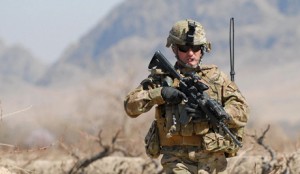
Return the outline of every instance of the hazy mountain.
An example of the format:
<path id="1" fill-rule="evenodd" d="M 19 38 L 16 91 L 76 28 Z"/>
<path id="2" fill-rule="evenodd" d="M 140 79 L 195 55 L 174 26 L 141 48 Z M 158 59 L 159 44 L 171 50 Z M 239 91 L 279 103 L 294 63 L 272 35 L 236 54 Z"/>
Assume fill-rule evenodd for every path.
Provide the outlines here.
<path id="1" fill-rule="evenodd" d="M 292 129 L 295 133 L 299 132 L 300 119 L 297 115 L 300 97 L 299 86 L 300 63 L 298 59 L 300 51 L 298 42 L 300 38 L 300 27 L 298 23 L 300 16 L 300 3 L 295 0 L 228 0 L 224 1 L 210 0 L 190 0 L 186 1 L 166 0 L 151 0 L 146 1 L 134 0 L 125 0 L 75 43 L 65 50 L 60 59 L 43 74 L 43 66 L 25 49 L 21 47 L 7 47 L 0 40 L 0 78 L 1 84 L 0 89 L 3 108 L 13 111 L 31 104 L 37 108 L 31 111 L 39 117 L 33 121 L 52 123 L 48 118 L 56 121 L 69 124 L 69 120 L 80 120 L 77 124 L 90 123 L 97 124 L 108 118 L 115 122 L 115 118 L 119 121 L 124 112 L 122 102 L 125 93 L 136 85 L 135 80 L 141 81 L 147 72 L 146 67 L 155 50 L 161 50 L 169 60 L 174 60 L 170 50 L 165 47 L 166 38 L 171 27 L 175 21 L 187 18 L 195 19 L 203 24 L 206 30 L 208 40 L 212 42 L 212 52 L 204 56 L 204 63 L 215 63 L 229 75 L 229 53 L 228 44 L 229 22 L 230 17 L 235 17 L 235 33 L 236 81 L 250 105 L 251 115 L 249 126 L 267 123 L 281 122 L 284 129 Z M 20 90 L 19 84 L 35 83 L 37 79 L 39 84 L 49 86 L 49 88 L 29 87 L 4 97 L 5 91 L 2 86 L 13 87 Z M 23 105 L 15 104 L 24 99 Z M 20 117 L 20 123 L 24 124 L 24 118 Z M 128 71 L 117 71 L 123 67 Z M 111 117 L 110 110 L 114 113 L 115 117 Z M 52 124 L 65 129 L 60 124 Z M 98 76 L 107 74 L 104 79 Z M 74 84 L 80 85 L 77 90 Z M 286 130 L 291 135 L 292 130 Z M 63 88 L 59 85 L 68 85 Z M 115 102 L 112 106 L 110 100 Z M 6 106 L 16 107 L 10 109 Z M 51 88 L 58 85 L 58 88 Z M 115 64 L 119 65 L 116 69 Z"/>
<path id="2" fill-rule="evenodd" d="M 46 69 L 46 66 L 43 64 L 37 59 L 25 48 L 19 45 L 11 46 L 7 46 L 2 42 L 0 42 L 0 74 L 1 82 L 2 84 L 12 82 L 22 83 L 22 82 L 26 83 L 30 83 L 32 84 L 36 82 L 42 76 Z"/>
<path id="3" fill-rule="evenodd" d="M 155 50 L 159 49 L 169 56 L 171 55 L 164 47 L 168 32 L 174 22 L 180 19 L 191 18 L 200 21 L 204 26 L 207 32 L 207 38 L 213 43 L 213 52 L 206 57 L 213 57 L 207 60 L 214 62 L 217 61 L 221 66 L 228 67 L 228 41 L 229 21 L 230 17 L 235 17 L 236 53 L 241 59 L 237 63 L 257 68 L 257 62 L 261 62 L 264 67 L 266 63 L 274 64 L 288 60 L 293 62 L 297 59 L 291 55 L 298 55 L 297 42 L 300 37 L 300 27 L 295 21 L 299 20 L 300 3 L 294 0 L 282 1 L 279 0 L 275 1 L 246 0 L 242 1 L 234 0 L 223 1 L 211 0 L 194 0 L 184 1 L 162 0 L 143 1 L 135 0 L 127 0 L 114 9 L 97 25 L 93 28 L 75 44 L 68 49 L 57 63 L 52 66 L 46 76 L 40 83 L 47 84 L 68 80 L 73 74 L 80 77 L 81 71 L 97 74 L 109 71 L 109 67 L 114 62 L 121 62 L 130 58 L 135 57 L 149 59 Z"/>

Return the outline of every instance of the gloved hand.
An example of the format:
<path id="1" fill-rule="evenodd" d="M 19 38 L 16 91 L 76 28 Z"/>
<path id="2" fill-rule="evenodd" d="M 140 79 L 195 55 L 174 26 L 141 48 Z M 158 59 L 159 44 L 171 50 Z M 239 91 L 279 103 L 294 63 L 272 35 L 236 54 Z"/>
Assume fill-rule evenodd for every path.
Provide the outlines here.
<path id="1" fill-rule="evenodd" d="M 188 115 L 192 117 L 199 118 L 203 118 L 201 119 L 205 118 L 205 113 L 201 110 L 197 104 L 189 103 L 187 103 L 185 109 L 186 110 Z"/>
<path id="2" fill-rule="evenodd" d="M 163 87 L 161 93 L 163 99 L 167 102 L 171 104 L 178 104 L 183 100 L 187 100 L 187 99 L 186 95 L 182 92 L 172 87 Z"/>

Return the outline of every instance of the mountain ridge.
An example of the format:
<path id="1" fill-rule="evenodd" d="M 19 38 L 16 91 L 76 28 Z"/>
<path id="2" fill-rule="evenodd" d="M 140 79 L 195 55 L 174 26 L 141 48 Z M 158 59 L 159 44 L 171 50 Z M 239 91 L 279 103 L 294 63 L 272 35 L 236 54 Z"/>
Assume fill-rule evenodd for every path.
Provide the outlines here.
<path id="1" fill-rule="evenodd" d="M 206 0 L 201 1 L 195 0 L 186 1 L 157 0 L 142 2 L 135 0 L 126 0 L 113 9 L 97 24 L 78 40 L 78 42 L 70 46 L 64 51 L 59 59 L 49 67 L 42 66 L 39 61 L 35 61 L 43 68 L 38 68 L 31 62 L 33 69 L 41 69 L 34 73 L 25 72 L 24 65 L 21 73 L 18 74 L 20 80 L 24 80 L 35 85 L 35 83 L 45 86 L 62 82 L 71 83 L 72 79 L 76 81 L 74 77 L 84 78 L 105 73 L 110 70 L 106 68 L 125 58 L 130 57 L 145 59 L 149 59 L 156 50 L 161 50 L 166 53 L 169 58 L 173 55 L 165 48 L 165 43 L 169 30 L 175 21 L 187 18 L 191 18 L 201 22 L 206 30 L 208 40 L 212 42 L 213 48 L 212 53 L 206 55 L 208 62 L 217 62 L 223 69 L 228 69 L 228 60 L 221 57 L 228 57 L 228 35 L 229 21 L 230 17 L 235 17 L 236 52 L 237 58 L 243 58 L 236 62 L 242 65 L 246 63 L 252 66 L 253 62 L 260 61 L 262 66 L 268 66 L 273 64 L 284 63 L 281 57 L 289 61 L 297 61 L 296 55 L 298 55 L 297 42 L 300 38 L 299 30 L 300 26 L 295 23 L 299 18 L 300 3 L 292 0 L 288 0 L 284 3 L 279 0 L 273 1 L 247 0 L 243 1 L 231 0 L 225 2 L 213 0 L 210 1 Z M 23 53 L 15 56 L 33 57 L 32 60 L 36 60 L 32 54 L 23 47 Z M 5 44 L 2 40 L 0 43 L 0 53 L 6 48 Z M 263 55 L 257 60 L 252 59 L 258 55 Z M 5 65 L 5 61 L 2 61 L 2 66 L 7 67 L 12 65 Z M 14 57 L 11 52 L 11 60 Z M 14 74 L 15 69 L 10 73 Z M 3 71 L 2 74 L 7 75 Z"/>
<path id="2" fill-rule="evenodd" d="M 6 46 L 4 42 L 3 42 L 1 43 L 0 44 L 0 62 L 1 60 L 0 69 L 0 76 L 3 80 L 3 78 L 10 79 L 8 78 L 14 79 L 17 81 L 21 81 L 25 83 L 33 84 L 38 80 L 39 80 L 47 68 L 45 64 L 38 60 L 38 58 L 34 57 L 30 51 L 21 45 L 18 45 Z"/>
<path id="3" fill-rule="evenodd" d="M 278 43 L 287 41 L 283 36 L 289 36 L 285 32 L 290 29 L 294 37 L 300 38 L 299 34 L 287 26 L 279 26 L 283 22 L 292 23 L 293 17 L 299 18 L 298 14 L 292 15 L 287 15 L 280 10 L 280 0 L 276 3 L 269 0 L 262 2 L 258 0 L 253 1 L 249 0 L 241 2 L 236 0 L 221 2 L 215 0 L 211 1 L 202 1 L 192 0 L 188 2 L 179 1 L 176 3 L 171 3 L 174 1 L 168 0 L 158 1 L 158 0 L 142 2 L 135 0 L 129 0 L 122 3 L 114 9 L 101 21 L 84 36 L 79 41 L 76 47 L 63 56 L 58 64 L 67 64 L 92 73 L 102 73 L 106 71 L 101 64 L 106 59 L 110 59 L 109 55 L 114 51 L 117 53 L 118 49 L 114 50 L 114 46 L 123 41 L 131 38 L 135 38 L 141 42 L 145 42 L 145 40 L 149 40 L 149 45 L 153 45 L 153 47 L 148 46 L 148 51 L 143 50 L 143 52 L 139 51 L 139 45 L 128 42 L 128 49 L 134 48 L 138 57 L 147 57 L 157 49 L 165 50 L 164 45 L 169 30 L 174 22 L 180 19 L 192 18 L 201 22 L 206 30 L 208 39 L 213 41 L 213 50 L 218 57 L 228 49 L 228 32 L 229 18 L 236 15 L 236 44 L 237 51 L 247 53 L 245 60 L 249 59 L 251 52 L 257 51 L 262 52 L 277 47 Z M 299 6 L 294 7 L 292 1 L 286 7 L 300 9 Z M 119 57 L 130 57 L 132 55 L 123 53 Z M 224 59 L 220 61 L 221 67 L 225 63 Z M 279 28 L 281 30 L 273 30 L 274 26 Z M 52 66 L 52 71 L 55 71 L 56 67 Z M 220 11 L 221 8 L 226 10 Z M 190 8 L 190 10 L 182 10 Z M 63 65 L 58 66 L 63 68 Z"/>

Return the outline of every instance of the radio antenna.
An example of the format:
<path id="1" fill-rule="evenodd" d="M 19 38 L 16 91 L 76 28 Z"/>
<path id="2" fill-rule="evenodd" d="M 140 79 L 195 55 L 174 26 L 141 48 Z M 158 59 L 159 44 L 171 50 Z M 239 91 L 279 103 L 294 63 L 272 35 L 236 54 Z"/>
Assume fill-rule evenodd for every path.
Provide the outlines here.
<path id="1" fill-rule="evenodd" d="M 230 57 L 230 71 L 231 81 L 235 82 L 234 81 L 235 72 L 234 69 L 234 18 L 231 18 L 230 21 L 229 37 L 229 41 Z"/>

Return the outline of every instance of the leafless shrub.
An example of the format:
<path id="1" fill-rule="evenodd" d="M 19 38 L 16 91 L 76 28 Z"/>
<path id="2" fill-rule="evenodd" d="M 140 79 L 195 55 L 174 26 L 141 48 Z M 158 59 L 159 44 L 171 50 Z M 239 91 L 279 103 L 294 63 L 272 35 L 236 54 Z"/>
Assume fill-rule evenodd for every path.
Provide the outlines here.
<path id="1" fill-rule="evenodd" d="M 120 147 L 117 147 L 116 144 L 118 137 L 119 133 L 118 131 L 112 139 L 110 145 L 104 145 L 102 141 L 101 134 L 102 131 L 100 131 L 99 134 L 97 142 L 98 142 L 102 150 L 94 155 L 93 155 L 90 157 L 82 159 L 77 161 L 73 167 L 72 167 L 68 173 L 69 174 L 74 174 L 78 173 L 95 161 L 108 156 L 116 152 L 121 152 L 123 155 L 128 156 L 134 156 L 130 154 L 126 151 L 126 150 Z"/>

